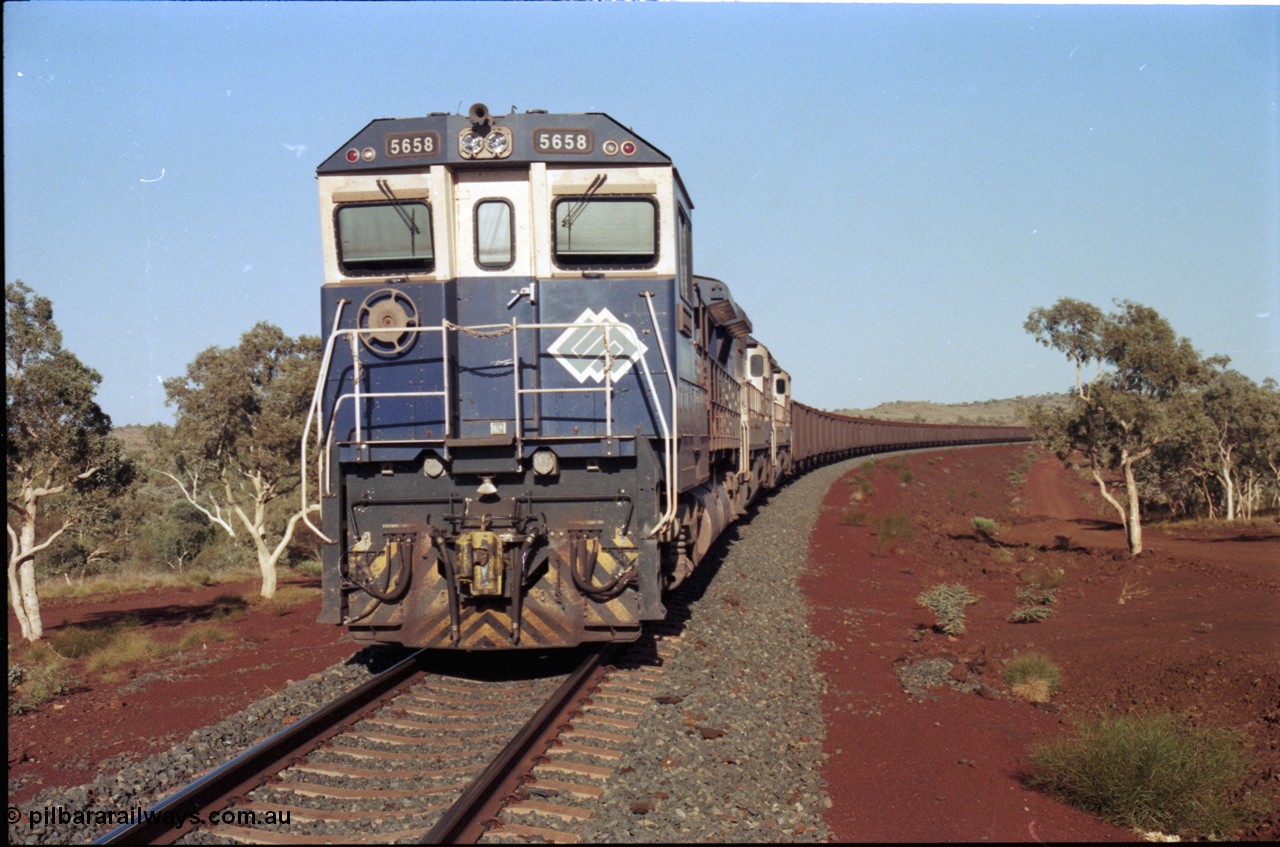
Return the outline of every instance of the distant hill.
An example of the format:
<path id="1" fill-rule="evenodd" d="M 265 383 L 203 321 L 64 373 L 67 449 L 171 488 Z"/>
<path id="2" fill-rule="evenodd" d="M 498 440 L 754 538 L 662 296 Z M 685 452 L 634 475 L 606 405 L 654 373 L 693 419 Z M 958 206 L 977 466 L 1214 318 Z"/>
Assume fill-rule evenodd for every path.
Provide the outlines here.
<path id="1" fill-rule="evenodd" d="M 1034 396 L 954 404 L 942 404 L 923 401 L 898 401 L 882 404 L 870 409 L 835 409 L 838 414 L 887 420 L 932 423 L 966 423 L 988 425 L 1025 425 L 1027 421 L 1026 411 L 1037 405 L 1064 406 L 1070 401 L 1067 394 L 1047 394 Z"/>
<path id="2" fill-rule="evenodd" d="M 147 426 L 134 424 L 113 428 L 113 433 L 123 442 L 127 455 L 131 458 L 136 460 L 140 459 L 144 460 L 149 459 L 154 451 L 147 436 Z"/>

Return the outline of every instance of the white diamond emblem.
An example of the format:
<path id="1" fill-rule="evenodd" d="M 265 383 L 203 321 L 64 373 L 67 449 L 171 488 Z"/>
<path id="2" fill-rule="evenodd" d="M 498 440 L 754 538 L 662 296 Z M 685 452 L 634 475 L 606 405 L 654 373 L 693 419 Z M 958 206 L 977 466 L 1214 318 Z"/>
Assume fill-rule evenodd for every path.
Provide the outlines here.
<path id="1" fill-rule="evenodd" d="M 606 308 L 596 312 L 588 307 L 576 320 L 573 326 L 565 330 L 547 350 L 582 384 L 589 378 L 598 383 L 605 381 L 606 361 L 612 358 L 611 380 L 617 382 L 647 350 L 630 326 L 622 323 Z M 608 351 L 606 355 L 606 338 Z"/>

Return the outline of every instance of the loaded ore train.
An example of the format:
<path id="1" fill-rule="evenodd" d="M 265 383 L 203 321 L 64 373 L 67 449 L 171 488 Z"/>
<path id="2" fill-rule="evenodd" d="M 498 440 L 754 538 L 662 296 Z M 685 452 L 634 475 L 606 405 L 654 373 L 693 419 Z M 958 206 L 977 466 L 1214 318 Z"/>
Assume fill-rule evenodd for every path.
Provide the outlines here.
<path id="1" fill-rule="evenodd" d="M 1025 429 L 883 422 L 837 416 L 793 401 L 791 377 L 752 333 L 752 323 L 725 283 L 693 272 L 692 202 L 670 157 L 607 115 L 530 112 L 497 116 L 478 103 L 467 114 L 374 120 L 318 167 L 324 273 L 322 300 L 323 358 L 303 444 L 304 502 L 319 500 L 323 549 L 323 623 L 346 626 L 357 640 L 465 650 L 539 649 L 636 638 L 644 621 L 664 618 L 663 595 L 691 574 L 719 535 L 763 494 L 819 463 L 862 453 L 902 448 L 1012 441 L 1027 438 Z"/>

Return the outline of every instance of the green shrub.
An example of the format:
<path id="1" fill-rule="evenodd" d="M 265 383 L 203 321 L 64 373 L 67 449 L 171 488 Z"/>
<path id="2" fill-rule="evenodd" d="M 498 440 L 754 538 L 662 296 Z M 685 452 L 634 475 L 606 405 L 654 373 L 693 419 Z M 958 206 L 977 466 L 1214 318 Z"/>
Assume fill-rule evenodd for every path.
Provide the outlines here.
<path id="1" fill-rule="evenodd" d="M 908 484 L 914 481 L 914 474 L 910 468 L 904 467 L 900 473 L 901 483 Z"/>
<path id="2" fill-rule="evenodd" d="M 207 619 L 219 620 L 246 614 L 250 603 L 243 596 L 224 594 L 213 599 L 210 604 L 208 612 L 200 616 Z"/>
<path id="3" fill-rule="evenodd" d="M 868 496 L 874 493 L 874 485 L 870 477 L 868 469 L 864 466 L 859 472 L 851 476 L 846 480 L 847 484 L 856 488 L 855 498 L 859 499 L 863 496 Z"/>
<path id="4" fill-rule="evenodd" d="M 322 563 L 313 559 L 306 559 L 298 564 L 297 569 L 304 575 L 310 577 L 322 577 L 323 567 Z"/>
<path id="5" fill-rule="evenodd" d="M 88 629 L 77 626 L 69 626 L 60 628 L 48 634 L 48 640 L 51 648 L 60 656 L 67 659 L 82 658 L 95 652 L 110 643 L 115 633 L 115 627 Z"/>
<path id="6" fill-rule="evenodd" d="M 22 684 L 16 689 L 16 695 L 9 698 L 9 714 L 16 715 L 31 711 L 56 697 L 66 693 L 79 681 L 76 675 L 62 662 L 53 662 L 48 664 L 42 664 L 24 669 Z"/>
<path id="7" fill-rule="evenodd" d="M 1020 695 L 1019 688 L 1024 686 L 1027 693 L 1034 693 L 1042 688 L 1048 696 L 1057 693 L 1060 686 L 1060 670 L 1050 659 L 1040 653 L 1028 652 L 1016 657 L 1006 664 L 1003 675 L 1003 679 L 1013 692 Z"/>
<path id="8" fill-rule="evenodd" d="M 215 578 L 208 572 L 200 570 L 192 571 L 185 574 L 184 578 L 187 583 L 197 587 L 207 587 L 216 584 Z"/>
<path id="9" fill-rule="evenodd" d="M 879 550 L 883 551 L 887 546 L 895 541 L 911 539 L 914 535 L 914 528 L 909 517 L 901 512 L 889 515 L 874 517 L 871 522 L 871 527 L 876 538 Z"/>
<path id="10" fill-rule="evenodd" d="M 210 621 L 206 621 L 195 625 L 182 636 L 177 645 L 179 650 L 184 650 L 209 643 L 226 641 L 234 637 L 234 632 L 216 623 Z"/>
<path id="11" fill-rule="evenodd" d="M 1221 728 L 1197 728 L 1171 714 L 1143 716 L 1118 716 L 1076 725 L 1074 736 L 1049 743 L 1033 750 L 1031 784 L 1111 822 L 1143 831 L 1156 831 L 1188 837 L 1229 838 L 1257 812 L 1250 799 L 1239 800 L 1248 768 L 1243 734 Z"/>
<path id="12" fill-rule="evenodd" d="M 989 539 L 995 536 L 999 530 L 999 525 L 995 520 L 979 516 L 972 517 L 972 524 L 977 532 L 983 536 Z"/>
<path id="13" fill-rule="evenodd" d="M 958 636 L 965 632 L 964 614 L 967 606 L 978 602 L 981 598 L 962 584 L 936 584 L 917 598 L 919 604 L 933 611 L 938 620 L 934 627 L 948 635 Z"/>
<path id="14" fill-rule="evenodd" d="M 1032 586 L 1028 586 L 1017 590 L 1017 599 L 1025 604 L 1035 606 L 1044 606 L 1051 605 L 1056 599 L 1057 589 Z"/>
<path id="15" fill-rule="evenodd" d="M 1021 655 L 1011 661 L 1006 665 L 1003 677 L 1012 694 L 1021 699 L 1036 703 L 1048 703 L 1060 687 L 1060 672 L 1056 664 L 1043 655 L 1034 652 Z"/>
<path id="16" fill-rule="evenodd" d="M 177 649 L 175 645 L 158 643 L 143 631 L 130 629 L 115 633 L 109 643 L 101 646 L 90 655 L 86 664 L 89 671 L 100 672 L 123 665 L 141 661 L 155 659 L 171 653 Z"/>
<path id="17" fill-rule="evenodd" d="M 1027 583 L 1032 587 L 1044 589 L 1056 589 L 1060 587 L 1066 572 L 1061 568 L 1052 568 L 1043 566 L 1025 576 Z"/>
<path id="18" fill-rule="evenodd" d="M 1006 621 L 1014 623 L 1033 623 L 1041 621 L 1052 615 L 1052 610 L 1046 606 L 1040 605 L 1034 605 L 1017 608 L 1006 617 Z"/>
<path id="19" fill-rule="evenodd" d="M 847 509 L 843 511 L 838 519 L 839 523 L 850 526 L 861 526 L 866 523 L 868 516 L 865 510 L 859 509 Z"/>

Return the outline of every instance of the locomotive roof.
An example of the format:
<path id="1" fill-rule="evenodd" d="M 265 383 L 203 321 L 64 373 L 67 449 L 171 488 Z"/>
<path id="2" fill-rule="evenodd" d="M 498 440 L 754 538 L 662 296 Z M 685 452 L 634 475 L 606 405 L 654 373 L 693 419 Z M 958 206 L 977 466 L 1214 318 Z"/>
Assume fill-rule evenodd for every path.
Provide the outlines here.
<path id="1" fill-rule="evenodd" d="M 472 164 L 489 165 L 525 164 L 533 162 L 633 165 L 671 165 L 670 157 L 605 113 L 549 113 L 540 109 L 495 116 L 477 103 L 469 115 L 434 113 L 421 117 L 375 119 L 318 166 L 317 175 L 382 171 L 438 165 Z M 460 142 L 473 131 L 482 138 L 497 127 L 509 131 L 510 153 L 502 157 L 465 155 Z M 477 119 L 477 109 L 482 109 L 482 119 Z"/>

